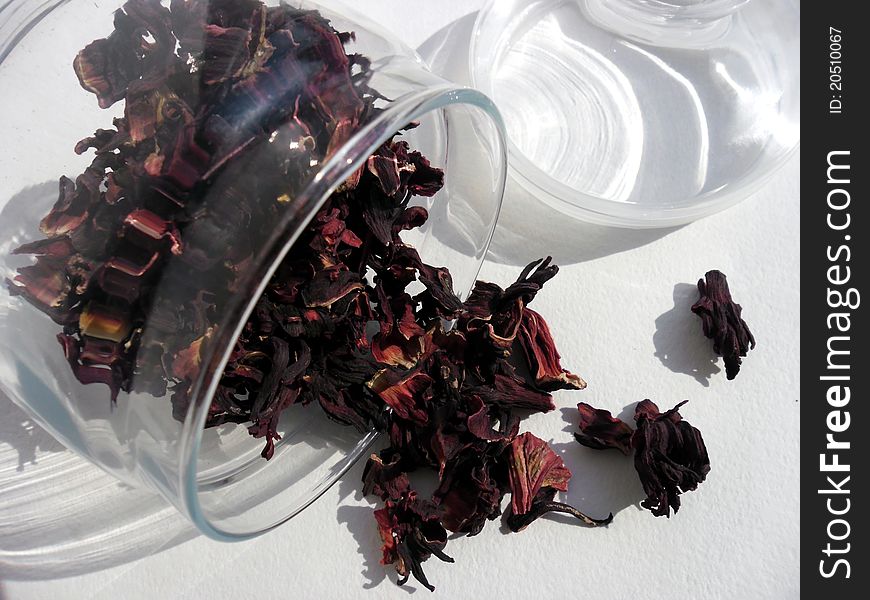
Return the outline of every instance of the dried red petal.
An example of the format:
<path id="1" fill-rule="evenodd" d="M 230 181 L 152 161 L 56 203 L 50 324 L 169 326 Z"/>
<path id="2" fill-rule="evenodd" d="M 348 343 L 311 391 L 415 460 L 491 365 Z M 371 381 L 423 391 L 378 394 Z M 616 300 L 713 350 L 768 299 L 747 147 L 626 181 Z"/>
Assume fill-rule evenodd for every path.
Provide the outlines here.
<path id="1" fill-rule="evenodd" d="M 211 156 L 195 139 L 196 132 L 194 127 L 188 125 L 179 129 L 172 151 L 171 158 L 163 161 L 160 174 L 179 188 L 183 190 L 190 190 L 202 179 L 209 170 L 211 160 Z"/>
<path id="2" fill-rule="evenodd" d="M 377 495 L 383 500 L 391 499 L 398 500 L 406 493 L 410 491 L 410 483 L 403 467 L 401 454 L 388 449 L 379 454 L 372 454 L 367 463 L 363 475 L 363 487 L 362 491 L 364 495 Z"/>
<path id="3" fill-rule="evenodd" d="M 407 294 L 402 294 L 392 299 L 388 298 L 381 284 L 376 287 L 378 295 L 379 307 L 383 314 L 380 324 L 380 331 L 374 336 L 371 346 L 372 354 L 377 361 L 386 365 L 398 366 L 409 369 L 415 366 L 424 352 L 425 336 L 426 332 L 416 321 L 416 317 L 412 300 Z"/>
<path id="4" fill-rule="evenodd" d="M 427 197 L 433 196 L 444 187 L 444 171 L 440 169 L 432 167 L 429 160 L 417 151 L 408 152 L 409 161 L 414 167 L 407 184 L 410 192 L 415 195 Z"/>
<path id="5" fill-rule="evenodd" d="M 365 414 L 361 414 L 359 410 L 350 403 L 346 392 L 337 390 L 335 394 L 319 394 L 319 400 L 320 406 L 331 419 L 342 424 L 352 426 L 362 433 L 369 431 L 369 422 Z"/>
<path id="6" fill-rule="evenodd" d="M 124 224 L 142 233 L 148 237 L 157 240 L 167 239 L 171 243 L 170 248 L 171 254 L 180 255 L 183 250 L 180 232 L 175 224 L 159 217 L 151 211 L 140 209 L 130 213 L 125 217 Z"/>
<path id="7" fill-rule="evenodd" d="M 203 61 L 205 66 L 202 72 L 202 82 L 207 85 L 212 85 L 223 82 L 240 74 L 250 58 L 248 50 L 251 39 L 251 31 L 247 29 L 238 27 L 223 27 L 213 24 L 208 24 L 203 28 L 204 34 L 204 40 Z"/>
<path id="8" fill-rule="evenodd" d="M 329 307 L 341 299 L 346 297 L 363 289 L 359 274 L 350 271 L 337 268 L 332 268 L 319 271 L 305 288 L 302 293 L 306 306 L 313 308 L 322 307 Z"/>
<path id="9" fill-rule="evenodd" d="M 79 382 L 85 385 L 100 383 L 109 387 L 111 404 L 116 404 L 119 392 L 123 389 L 129 392 L 129 381 L 125 379 L 122 370 L 113 366 L 92 366 L 81 362 L 80 345 L 78 340 L 66 334 L 58 334 L 57 339 L 63 348 L 65 356 L 71 368 L 74 375 Z"/>
<path id="10" fill-rule="evenodd" d="M 423 226 L 428 219 L 428 212 L 424 207 L 418 206 L 406 208 L 393 223 L 393 236 L 396 237 L 401 231 L 412 230 Z"/>
<path id="11" fill-rule="evenodd" d="M 414 372 L 404 375 L 392 369 L 383 369 L 367 384 L 385 403 L 393 409 L 398 417 L 424 426 L 428 421 L 428 412 L 426 406 L 425 392 L 430 389 L 434 381 L 428 374 L 420 372 Z"/>
<path id="12" fill-rule="evenodd" d="M 462 308 L 462 303 L 454 292 L 452 277 L 447 269 L 443 267 L 431 267 L 420 262 L 419 268 L 420 274 L 419 280 L 426 288 L 429 293 L 427 300 L 434 306 L 437 314 L 443 318 L 454 318 Z"/>
<path id="13" fill-rule="evenodd" d="M 129 130 L 130 141 L 135 144 L 152 139 L 157 132 L 158 122 L 158 110 L 164 99 L 157 91 L 142 94 L 135 98 L 129 98 L 125 104 L 125 116 Z"/>
<path id="14" fill-rule="evenodd" d="M 107 108 L 125 97 L 130 87 L 136 85 L 145 89 L 156 80 L 166 76 L 166 63 L 174 53 L 173 38 L 170 32 L 170 11 L 162 6 L 160 0 L 129 0 L 115 14 L 115 31 L 107 38 L 94 41 L 83 49 L 76 57 L 72 65 L 82 87 L 96 95 L 101 108 Z M 154 43 L 147 42 L 143 36 L 146 32 L 154 38 Z"/>
<path id="15" fill-rule="evenodd" d="M 61 236 L 66 234 L 82 225 L 87 218 L 93 197 L 93 190 L 89 190 L 85 184 L 85 179 L 79 178 L 79 186 L 66 177 L 61 177 L 59 187 L 59 198 L 49 214 L 44 217 L 40 224 L 40 229 L 46 236 Z"/>
<path id="16" fill-rule="evenodd" d="M 481 448 L 472 445 L 452 462 L 449 474 L 442 476 L 441 484 L 433 496 L 439 506 L 443 525 L 450 531 L 474 536 L 481 531 L 487 521 L 497 518 L 501 513 L 501 501 L 507 489 L 501 478 L 503 469 L 498 458 L 501 447 L 498 443 Z"/>
<path id="17" fill-rule="evenodd" d="M 214 330 L 210 329 L 207 333 L 201 337 L 196 339 L 186 348 L 178 353 L 175 358 L 172 365 L 172 374 L 176 377 L 183 380 L 193 381 L 197 377 L 202 360 L 202 347 L 212 336 Z"/>
<path id="18" fill-rule="evenodd" d="M 367 167 L 370 173 L 374 175 L 380 185 L 381 190 L 389 197 L 396 196 L 401 187 L 400 168 L 396 154 L 389 145 L 383 145 L 367 160 Z"/>
<path id="19" fill-rule="evenodd" d="M 53 258 L 66 259 L 70 257 L 76 253 L 69 238 L 65 236 L 60 237 L 46 238 L 22 245 L 12 251 L 13 255 L 31 254 L 37 256 L 44 256 Z"/>
<path id="20" fill-rule="evenodd" d="M 423 352 L 423 341 L 422 336 L 407 339 L 396 331 L 387 336 L 379 333 L 374 338 L 371 345 L 372 354 L 376 361 L 383 364 L 407 369 L 414 368 Z"/>
<path id="21" fill-rule="evenodd" d="M 126 73 L 127 69 L 112 65 L 110 56 L 115 52 L 110 41 L 106 39 L 95 40 L 78 54 L 74 62 L 74 69 L 81 85 L 85 89 L 98 96 L 100 108 L 107 108 L 119 100 L 123 99 L 126 93 L 126 89 L 133 77 L 132 73 Z"/>
<path id="22" fill-rule="evenodd" d="M 274 456 L 275 442 L 282 439 L 277 430 L 278 421 L 282 411 L 294 403 L 298 396 L 298 390 L 291 388 L 282 388 L 273 401 L 271 406 L 258 417 L 252 419 L 252 423 L 247 430 L 255 439 L 266 437 L 266 444 L 261 453 L 262 457 L 268 460 Z M 220 423 L 216 420 L 215 424 Z"/>
<path id="23" fill-rule="evenodd" d="M 58 266 L 41 260 L 37 264 L 19 269 L 13 281 L 7 281 L 7 286 L 11 295 L 22 296 L 41 311 L 51 315 L 55 320 L 59 319 L 66 320 L 64 314 L 67 308 L 70 289 L 70 283 L 62 270 L 58 269 Z"/>
<path id="24" fill-rule="evenodd" d="M 80 314 L 79 319 L 79 331 L 84 335 L 117 343 L 124 341 L 129 335 L 132 329 L 132 325 L 128 320 L 128 312 L 125 308 L 105 306 L 95 302 L 90 302 Z"/>
<path id="25" fill-rule="evenodd" d="M 577 404 L 580 415 L 580 432 L 575 434 L 576 440 L 582 445 L 595 449 L 617 449 L 627 456 L 630 452 L 633 430 L 625 423 L 619 419 L 613 417 L 609 411 L 601 409 L 596 409 L 585 403 Z"/>
<path id="26" fill-rule="evenodd" d="M 585 389 L 586 383 L 582 378 L 562 368 L 559 355 L 548 326 L 542 316 L 529 308 L 524 308 L 519 331 L 519 341 L 537 386 L 543 390 L 552 391 L 559 389 Z"/>
<path id="27" fill-rule="evenodd" d="M 468 407 L 467 428 L 471 434 L 480 439 L 489 441 L 510 440 L 517 436 L 520 418 L 509 411 L 499 410 L 495 407 L 486 405 L 478 395 L 472 394 L 465 397 Z M 493 428 L 493 412 L 501 414 L 499 431 Z"/>
<path id="28" fill-rule="evenodd" d="M 548 412 L 555 409 L 552 396 L 548 393 L 533 389 L 517 376 L 503 374 L 495 374 L 492 385 L 480 386 L 470 389 L 472 393 L 479 395 L 486 403 L 509 409 L 523 409 L 538 412 Z"/>
<path id="29" fill-rule="evenodd" d="M 525 433 L 516 437 L 511 443 L 509 457 L 509 471 L 511 494 L 511 507 L 514 514 L 521 515 L 530 511 L 535 497 L 541 489 L 546 487 L 561 491 L 566 491 L 571 474 L 563 462 L 544 441 L 530 433 Z"/>
<path id="30" fill-rule="evenodd" d="M 551 512 L 556 512 L 570 515 L 590 526 L 602 526 L 611 522 L 612 514 L 604 519 L 593 519 L 570 505 L 554 501 L 556 491 L 566 491 L 571 474 L 562 461 L 544 441 L 529 433 L 525 433 L 515 438 L 506 450 L 508 454 L 508 471 L 512 500 L 510 510 L 506 512 L 506 523 L 512 532 L 518 532 L 540 517 Z"/>

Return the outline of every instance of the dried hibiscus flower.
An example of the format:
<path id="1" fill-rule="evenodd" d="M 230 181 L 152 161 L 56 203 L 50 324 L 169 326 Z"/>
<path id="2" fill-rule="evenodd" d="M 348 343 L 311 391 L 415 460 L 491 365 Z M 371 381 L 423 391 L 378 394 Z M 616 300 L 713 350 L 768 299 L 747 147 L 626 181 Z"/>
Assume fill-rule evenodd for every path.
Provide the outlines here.
<path id="1" fill-rule="evenodd" d="M 635 465 L 647 496 L 642 505 L 656 516 L 669 516 L 671 509 L 675 513 L 679 510 L 681 493 L 695 490 L 700 483 L 704 481 L 710 469 L 709 457 L 700 431 L 682 419 L 679 409 L 686 401 L 661 414 L 658 407 L 648 399 L 638 403 L 635 414 L 637 429 L 632 438 L 632 444 L 635 450 Z"/>
<path id="2" fill-rule="evenodd" d="M 433 555 L 445 562 L 455 562 L 442 551 L 447 543 L 447 532 L 439 520 L 437 508 L 431 501 L 418 498 L 416 492 L 410 491 L 397 501 L 388 500 L 385 507 L 375 511 L 375 517 L 383 544 L 383 554 L 382 563 L 386 565 L 393 564 L 400 576 L 399 585 L 403 585 L 411 575 L 432 592 L 436 588 L 428 582 L 420 564 Z"/>
<path id="3" fill-rule="evenodd" d="M 680 508 L 680 494 L 697 489 L 698 485 L 704 481 L 710 469 L 709 457 L 700 431 L 682 419 L 679 410 L 687 401 L 681 403 L 665 413 L 660 413 L 658 407 L 651 400 L 644 400 L 637 405 L 635 413 L 636 428 L 633 432 L 627 424 L 614 417 L 606 410 L 596 409 L 584 403 L 578 405 L 580 416 L 580 432 L 574 435 L 578 442 L 593 449 L 618 449 L 627 455 L 629 446 L 635 451 L 635 465 L 647 498 L 640 504 L 654 515 L 669 517 L 672 510 L 675 514 Z"/>
<path id="4" fill-rule="evenodd" d="M 690 309 L 701 318 L 705 336 L 713 340 L 714 351 L 724 359 L 727 379 L 731 380 L 736 377 L 740 369 L 742 361 L 750 349 L 755 347 L 755 340 L 747 325 L 741 316 L 742 310 L 741 306 L 733 301 L 725 275 L 716 269 L 707 272 L 704 279 L 699 280 L 697 286 L 701 297 Z"/>
<path id="5" fill-rule="evenodd" d="M 469 535 L 478 534 L 487 522 L 503 515 L 510 529 L 518 531 L 549 511 L 571 514 L 590 525 L 608 524 L 611 519 L 594 520 L 572 507 L 555 501 L 555 493 L 566 490 L 571 473 L 545 442 L 529 433 L 519 434 L 520 420 L 529 413 L 554 410 L 550 389 L 582 387 L 580 378 L 561 367 L 544 319 L 527 306 L 558 269 L 548 259 L 530 263 L 506 290 L 492 283 L 478 282 L 466 302 L 454 303 L 447 287 L 428 288 L 414 299 L 404 292 L 411 281 L 405 266 L 417 265 L 420 258 L 406 248 L 394 258 L 394 266 L 374 265 L 379 300 L 375 309 L 383 322 L 372 343 L 372 354 L 378 346 L 384 359 L 366 386 L 389 410 L 385 416 L 389 447 L 370 458 L 363 475 L 364 491 L 386 501 L 388 510 L 379 509 L 379 524 L 396 512 L 413 491 L 412 472 L 427 468 L 437 475 L 438 485 L 431 497 L 440 525 L 447 531 Z M 385 537 L 385 564 L 395 564 L 403 582 L 409 571 L 426 584 L 419 565 L 426 553 L 402 560 L 391 537 Z M 454 327 L 445 331 L 442 321 L 449 313 Z M 502 510 L 504 495 L 511 494 L 510 508 Z M 419 278 L 428 277 L 427 270 L 416 268 Z"/>

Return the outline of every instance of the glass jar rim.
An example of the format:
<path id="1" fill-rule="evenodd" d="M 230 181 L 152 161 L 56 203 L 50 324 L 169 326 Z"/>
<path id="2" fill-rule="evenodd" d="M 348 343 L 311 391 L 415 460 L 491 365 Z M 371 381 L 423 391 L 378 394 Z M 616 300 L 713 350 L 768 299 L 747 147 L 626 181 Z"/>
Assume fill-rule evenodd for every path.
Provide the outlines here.
<path id="1" fill-rule="evenodd" d="M 374 441 L 378 434 L 373 429 L 363 437 L 354 451 L 357 455 L 331 477 L 312 489 L 294 512 L 256 531 L 237 533 L 221 529 L 208 518 L 200 502 L 197 480 L 199 452 L 210 405 L 237 338 L 272 276 L 302 231 L 333 192 L 380 146 L 408 124 L 431 112 L 454 105 L 467 105 L 481 110 L 493 122 L 500 141 L 503 176 L 507 173 L 507 136 L 504 122 L 495 104 L 485 95 L 477 90 L 445 83 L 422 91 L 411 93 L 394 101 L 368 123 L 363 126 L 332 156 L 327 160 L 313 180 L 299 196 L 301 220 L 289 214 L 284 221 L 276 226 L 266 248 L 265 268 L 249 278 L 223 318 L 216 342 L 203 359 L 203 365 L 193 386 L 193 398 L 181 431 L 179 458 L 179 486 L 183 513 L 208 537 L 221 541 L 241 541 L 270 531 L 298 514 L 321 496 L 350 469 Z M 484 248 L 488 247 L 493 235 L 501 206 L 500 197 L 490 230 L 486 232 Z"/>

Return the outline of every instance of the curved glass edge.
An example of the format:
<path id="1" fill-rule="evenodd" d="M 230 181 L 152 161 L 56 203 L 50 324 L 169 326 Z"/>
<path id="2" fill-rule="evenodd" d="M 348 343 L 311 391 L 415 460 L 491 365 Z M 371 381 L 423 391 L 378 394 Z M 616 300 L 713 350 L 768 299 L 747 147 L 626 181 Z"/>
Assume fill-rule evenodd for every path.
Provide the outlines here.
<path id="1" fill-rule="evenodd" d="M 512 164 L 509 169 L 511 179 L 544 203 L 561 213 L 595 225 L 632 229 L 661 229 L 682 226 L 712 215 L 732 207 L 747 199 L 765 185 L 800 149 L 800 141 L 795 146 L 782 155 L 766 173 L 739 186 L 731 186 L 726 193 L 717 192 L 717 198 L 688 207 L 669 209 L 660 208 L 655 210 L 656 216 L 641 212 L 633 205 L 627 205 L 632 208 L 621 214 L 616 211 L 598 210 L 576 203 L 572 203 L 542 187 L 527 177 L 523 171 Z M 574 197 L 580 196 L 591 201 L 609 202 L 592 196 L 583 195 L 573 192 Z M 511 161 L 515 161 L 515 154 L 511 154 Z"/>
<path id="2" fill-rule="evenodd" d="M 262 275 L 252 278 L 250 289 L 237 295 L 238 301 L 227 313 L 224 323 L 231 326 L 221 328 L 225 333 L 213 346 L 213 353 L 202 362 L 209 366 L 202 369 L 195 384 L 192 403 L 182 429 L 180 455 L 179 484 L 182 505 L 178 507 L 206 537 L 221 541 L 242 541 L 265 533 L 293 518 L 332 487 L 364 454 L 378 436 L 376 431 L 368 432 L 348 457 L 347 463 L 334 476 L 311 491 L 304 502 L 289 515 L 256 531 L 237 533 L 220 529 L 207 518 L 200 503 L 196 477 L 198 456 L 210 404 L 231 353 L 234 343 L 272 276 L 300 234 L 331 194 L 381 145 L 405 125 L 430 112 L 454 105 L 467 105 L 479 108 L 491 119 L 497 130 L 501 149 L 498 197 L 502 197 L 507 177 L 508 150 L 505 124 L 495 104 L 484 94 L 476 90 L 445 84 L 438 87 L 410 94 L 393 102 L 384 112 L 363 127 L 327 162 L 300 198 L 306 216 L 301 220 L 286 224 L 285 233 L 290 229 L 289 235 L 278 239 L 268 248 L 266 261 L 269 265 Z M 484 255 L 491 242 L 501 207 L 500 199 L 484 244 Z"/>
<path id="3" fill-rule="evenodd" d="M 38 2 L 31 0 L 10 0 L 0 6 L 0 65 L 20 41 L 45 17 L 56 8 L 71 1 L 69 0 L 45 0 Z"/>

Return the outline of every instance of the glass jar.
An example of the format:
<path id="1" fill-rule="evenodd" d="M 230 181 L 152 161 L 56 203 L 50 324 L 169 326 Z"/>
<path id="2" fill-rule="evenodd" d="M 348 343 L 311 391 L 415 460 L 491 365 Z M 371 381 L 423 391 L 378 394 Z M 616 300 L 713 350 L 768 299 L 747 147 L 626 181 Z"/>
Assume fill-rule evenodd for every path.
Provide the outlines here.
<path id="1" fill-rule="evenodd" d="M 510 176 L 528 193 L 566 215 L 599 225 L 638 228 L 675 227 L 721 211 L 750 196 L 794 153 L 800 138 L 800 2 L 788 0 L 489 0 L 478 16 L 470 48 L 470 79 L 499 106 L 508 127 Z"/>
<path id="2" fill-rule="evenodd" d="M 456 86 L 428 72 L 416 54 L 349 9 L 330 10 L 311 2 L 261 10 L 250 0 L 211 0 L 207 2 L 12 0 L 0 7 L 0 101 L 5 142 L 0 148 L 0 263 L 6 283 L 0 292 L 0 385 L 5 393 L 64 444 L 126 483 L 157 490 L 213 539 L 232 540 L 259 534 L 285 522 L 317 498 L 363 455 L 375 437 L 328 421 L 317 407 L 292 406 L 283 413 L 272 458 L 260 458 L 264 440 L 252 438 L 242 423 L 205 427 L 219 381 L 242 328 L 282 260 L 326 199 L 357 176 L 375 150 L 398 133 L 445 173 L 445 185 L 433 198 L 413 198 L 429 210 L 427 224 L 402 236 L 428 264 L 449 267 L 458 296 L 469 293 L 485 255 L 498 215 L 507 171 L 502 119 L 482 93 Z M 162 59 L 199 76 L 199 87 L 187 86 L 182 94 L 155 67 Z M 208 94 L 231 73 L 255 73 L 270 72 L 240 92 L 235 86 L 218 100 Z M 248 51 L 243 61 L 206 64 L 203 53 L 217 54 L 240 33 Z M 323 37 L 321 14 L 342 37 L 341 53 Z M 293 12 L 282 21 L 294 34 L 268 37 L 279 10 Z M 188 361 L 182 370 L 168 345 L 186 343 Z M 206 105 L 221 118 L 206 124 L 198 112 Z M 75 147 L 77 142 L 113 125 L 118 129 Z M 106 66 L 112 53 L 125 53 L 125 65 Z M 281 190 L 269 188 L 281 168 Z M 115 29 L 124 33 L 101 43 Z"/>

